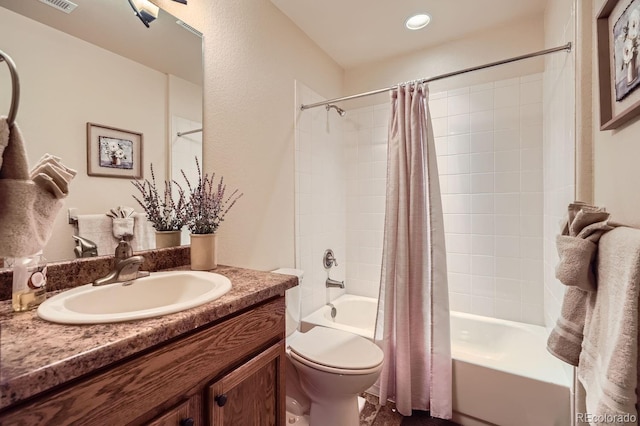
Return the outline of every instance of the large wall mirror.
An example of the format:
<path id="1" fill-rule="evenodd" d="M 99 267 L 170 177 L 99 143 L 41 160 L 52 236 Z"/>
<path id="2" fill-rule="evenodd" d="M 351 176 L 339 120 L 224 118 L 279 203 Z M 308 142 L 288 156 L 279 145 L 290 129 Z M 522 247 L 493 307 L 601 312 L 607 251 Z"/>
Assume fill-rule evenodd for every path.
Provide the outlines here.
<path id="1" fill-rule="evenodd" d="M 52 236 L 43 254 L 50 261 L 75 259 L 73 235 L 78 233 L 77 226 L 69 223 L 67 212 L 71 207 L 77 215 L 101 215 L 118 206 L 134 207 L 138 212 L 143 211 L 133 198 L 136 190 L 128 178 L 88 176 L 87 171 L 87 122 L 142 134 L 143 176 L 150 178 L 149 168 L 152 163 L 156 179 L 161 186 L 164 180 L 174 178 L 181 182 L 180 170 L 184 169 L 190 176 L 195 166 L 194 157 L 202 157 L 202 132 L 194 132 L 184 136 L 177 134 L 202 129 L 202 37 L 192 28 L 162 10 L 147 29 L 135 15 L 127 0 L 73 0 L 78 6 L 70 13 L 62 12 L 38 0 L 0 0 L 0 49 L 12 57 L 17 66 L 21 89 L 20 104 L 16 121 L 23 135 L 31 167 L 45 152 L 61 157 L 64 164 L 76 170 L 78 174 L 72 182 L 63 208 L 56 218 Z M 0 63 L 0 115 L 7 115 L 11 94 L 11 80 L 7 67 Z"/>

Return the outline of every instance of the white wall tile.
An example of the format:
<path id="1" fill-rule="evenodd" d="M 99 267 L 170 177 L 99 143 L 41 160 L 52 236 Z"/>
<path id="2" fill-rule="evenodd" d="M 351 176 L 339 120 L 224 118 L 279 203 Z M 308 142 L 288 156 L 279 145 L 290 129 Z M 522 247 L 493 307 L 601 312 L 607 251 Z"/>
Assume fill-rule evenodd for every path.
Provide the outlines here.
<path id="1" fill-rule="evenodd" d="M 467 234 L 450 234 L 446 234 L 446 243 L 447 251 L 452 253 L 465 254 L 471 254 L 471 235 Z"/>
<path id="2" fill-rule="evenodd" d="M 469 119 L 470 121 L 469 126 L 469 130 L 474 133 L 490 131 L 494 128 L 494 114 L 493 110 L 489 110 L 485 111 L 471 112 Z"/>
<path id="3" fill-rule="evenodd" d="M 520 91 L 518 85 L 508 85 L 510 86 L 499 87 L 495 88 L 494 93 L 494 108 L 496 109 L 519 106 L 520 104 Z"/>
<path id="4" fill-rule="evenodd" d="M 448 97 L 448 115 L 453 115 L 468 114 L 470 111 L 470 97 L 469 93 L 466 93 L 458 95 Z"/>
<path id="5" fill-rule="evenodd" d="M 501 299 L 520 302 L 522 298 L 521 284 L 519 280 L 497 278 L 495 281 L 495 288 L 496 298 Z"/>
<path id="6" fill-rule="evenodd" d="M 485 173 L 494 171 L 494 156 L 493 152 L 482 152 L 480 153 L 472 153 L 470 156 L 470 169 L 471 173 Z"/>
<path id="7" fill-rule="evenodd" d="M 520 123 L 522 127 L 525 127 L 538 125 L 542 125 L 543 120 L 542 117 L 542 103 L 534 103 L 520 106 Z"/>
<path id="8" fill-rule="evenodd" d="M 483 132 L 472 132 L 470 135 L 470 152 L 482 152 L 493 151 L 494 135 L 493 131 L 487 131 Z"/>
<path id="9" fill-rule="evenodd" d="M 478 193 L 494 193 L 494 173 L 475 173 L 471 175 L 471 193 L 477 194 Z"/>
<path id="10" fill-rule="evenodd" d="M 465 134 L 461 135 L 448 136 L 448 154 L 465 154 L 470 152 L 470 139 L 469 134 Z"/>
<path id="11" fill-rule="evenodd" d="M 518 108 L 511 107 L 494 109 L 494 130 L 499 130 L 518 129 L 520 126 L 520 116 Z"/>
<path id="12" fill-rule="evenodd" d="M 452 135 L 463 134 L 469 133 L 470 127 L 469 114 L 462 114 L 458 115 L 448 115 L 448 135 Z"/>
<path id="13" fill-rule="evenodd" d="M 467 274 L 455 273 L 449 273 L 448 276 L 449 291 L 465 294 L 471 294 L 471 276 Z"/>
<path id="14" fill-rule="evenodd" d="M 472 287 L 471 295 L 492 298 L 492 300 L 495 296 L 495 277 L 491 276 L 472 275 L 471 279 Z"/>
<path id="15" fill-rule="evenodd" d="M 473 91 L 470 95 L 470 107 L 469 112 L 477 112 L 484 111 L 493 110 L 494 98 L 494 91 L 490 89 L 490 90 Z"/>
<path id="16" fill-rule="evenodd" d="M 520 170 L 520 165 L 521 161 L 520 156 L 520 150 L 514 150 L 510 151 L 499 151 L 495 152 L 495 172 L 511 172 Z"/>
<path id="17" fill-rule="evenodd" d="M 501 215 L 520 215 L 520 193 L 505 193 L 503 194 L 495 194 L 495 213 Z"/>
<path id="18" fill-rule="evenodd" d="M 429 102 L 429 111 L 431 115 L 432 119 L 444 117 L 448 116 L 448 101 L 447 96 L 439 99 L 435 99 L 434 100 L 432 96 Z"/>
<path id="19" fill-rule="evenodd" d="M 496 151 L 504 151 L 518 149 L 520 145 L 519 137 L 519 133 L 517 129 L 510 129 L 508 130 L 496 130 L 494 138 L 494 147 Z"/>
<path id="20" fill-rule="evenodd" d="M 508 172 L 506 173 L 495 173 L 495 178 L 494 189 L 496 193 L 505 193 L 520 192 L 520 174 L 516 172 Z"/>
<path id="21" fill-rule="evenodd" d="M 489 193 L 487 194 L 472 194 L 470 198 L 471 202 L 471 213 L 478 214 L 490 214 L 494 213 L 494 198 L 495 198 L 493 193 Z"/>
<path id="22" fill-rule="evenodd" d="M 494 255 L 495 239 L 495 235 L 479 235 L 475 234 L 471 236 L 472 240 L 472 254 L 477 255 L 487 255 L 492 256 Z"/>

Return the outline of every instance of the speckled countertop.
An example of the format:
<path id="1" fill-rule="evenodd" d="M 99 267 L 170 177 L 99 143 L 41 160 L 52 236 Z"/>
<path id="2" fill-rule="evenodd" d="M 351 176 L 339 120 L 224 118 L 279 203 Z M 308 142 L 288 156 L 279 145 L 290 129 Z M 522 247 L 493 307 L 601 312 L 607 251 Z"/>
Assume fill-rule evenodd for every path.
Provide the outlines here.
<path id="1" fill-rule="evenodd" d="M 207 304 L 181 312 L 151 319 L 109 324 L 85 325 L 63 325 L 46 322 L 38 317 L 35 310 L 23 313 L 13 313 L 10 301 L 0 302 L 0 410 L 27 398 L 88 373 L 204 325 L 283 293 L 287 289 L 296 285 L 297 277 L 225 266 L 219 266 L 214 272 L 227 276 L 232 281 L 232 289 L 224 296 Z M 188 265 L 173 269 L 188 270 Z"/>

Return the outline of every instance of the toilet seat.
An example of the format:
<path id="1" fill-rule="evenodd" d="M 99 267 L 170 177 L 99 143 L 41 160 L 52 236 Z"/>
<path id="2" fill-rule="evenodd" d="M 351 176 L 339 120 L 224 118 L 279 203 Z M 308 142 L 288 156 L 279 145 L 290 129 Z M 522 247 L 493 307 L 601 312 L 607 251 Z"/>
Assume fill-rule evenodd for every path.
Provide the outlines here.
<path id="1" fill-rule="evenodd" d="M 372 373 L 379 369 L 383 361 L 384 357 L 382 350 L 375 344 L 362 336 L 340 330 L 318 326 L 313 328 L 308 332 L 297 335 L 289 345 L 291 357 L 296 360 L 312 368 L 330 373 L 350 375 Z"/>

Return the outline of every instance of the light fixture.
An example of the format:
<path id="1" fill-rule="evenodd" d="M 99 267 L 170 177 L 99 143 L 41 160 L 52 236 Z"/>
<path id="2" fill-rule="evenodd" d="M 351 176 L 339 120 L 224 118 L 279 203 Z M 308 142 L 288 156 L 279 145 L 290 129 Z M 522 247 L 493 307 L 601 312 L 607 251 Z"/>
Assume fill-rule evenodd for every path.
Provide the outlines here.
<path id="1" fill-rule="evenodd" d="M 412 30 L 416 30 L 421 29 L 425 27 L 429 24 L 431 20 L 431 15 L 424 13 L 416 14 L 411 16 L 405 21 L 405 25 L 407 29 Z"/>
<path id="2" fill-rule="evenodd" d="M 152 3 L 148 0 L 128 0 L 136 15 L 143 23 L 149 29 L 149 24 L 157 18 L 159 11 L 159 7 Z"/>

